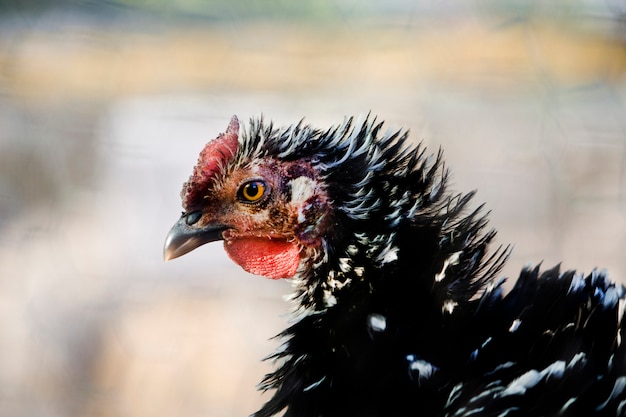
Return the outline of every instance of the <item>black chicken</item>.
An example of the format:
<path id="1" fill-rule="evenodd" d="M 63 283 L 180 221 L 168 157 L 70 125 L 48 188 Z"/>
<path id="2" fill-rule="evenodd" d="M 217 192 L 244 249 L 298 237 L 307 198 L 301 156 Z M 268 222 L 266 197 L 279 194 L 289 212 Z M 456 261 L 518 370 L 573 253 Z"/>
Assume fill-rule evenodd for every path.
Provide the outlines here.
<path id="1" fill-rule="evenodd" d="M 272 357 L 278 368 L 264 378 L 260 389 L 276 391 L 255 417 L 268 417 L 282 413 L 287 417 L 527 416 L 626 416 L 626 359 L 621 322 L 624 288 L 610 283 L 605 272 L 596 270 L 587 276 L 572 271 L 560 272 L 558 267 L 542 272 L 537 268 L 525 268 L 510 293 L 503 295 L 503 279 L 496 279 L 510 249 L 487 250 L 496 232 L 486 231 L 487 219 L 479 210 L 468 210 L 472 194 L 452 194 L 446 189 L 448 174 L 439 155 L 427 157 L 421 147 L 408 146 L 406 132 L 382 131 L 382 124 L 369 117 L 353 121 L 352 117 L 324 132 L 302 124 L 278 129 L 253 119 L 248 130 L 241 130 L 234 116 L 226 132 L 207 144 L 182 192 L 184 213 L 166 238 L 164 258 L 176 258 L 210 241 L 223 240 L 228 255 L 248 272 L 272 278 L 292 278 L 295 283 L 294 299 L 298 307 L 294 324 L 281 334 L 285 344 Z"/>

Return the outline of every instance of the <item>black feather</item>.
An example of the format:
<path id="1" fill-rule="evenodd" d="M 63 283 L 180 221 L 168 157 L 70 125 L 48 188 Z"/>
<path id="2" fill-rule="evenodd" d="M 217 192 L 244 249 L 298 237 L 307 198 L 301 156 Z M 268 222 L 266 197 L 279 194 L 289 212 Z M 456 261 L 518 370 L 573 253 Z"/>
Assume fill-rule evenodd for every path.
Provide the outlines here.
<path id="1" fill-rule="evenodd" d="M 237 157 L 240 165 L 261 156 L 287 161 L 304 160 L 312 163 L 333 202 L 333 229 L 325 239 L 324 250 L 300 279 L 294 297 L 300 312 L 294 324 L 279 335 L 283 345 L 270 359 L 276 362 L 276 371 L 266 376 L 259 388 L 274 391 L 273 396 L 255 416 L 268 417 L 282 413 L 285 417 L 504 416 L 626 416 L 626 371 L 620 308 L 625 289 L 610 282 L 603 271 L 594 271 L 586 277 L 573 271 L 559 273 L 559 266 L 541 273 L 539 267 L 524 269 L 510 292 L 504 296 L 503 279 L 496 278 L 510 252 L 508 247 L 489 250 L 496 231 L 487 229 L 487 219 L 481 208 L 470 210 L 472 194 L 452 194 L 448 189 L 448 173 L 443 164 L 441 151 L 427 158 L 424 148 L 409 146 L 406 132 L 382 132 L 382 124 L 370 117 L 354 122 L 352 118 L 324 132 L 301 123 L 281 130 L 255 119 L 242 138 L 243 149 Z"/>

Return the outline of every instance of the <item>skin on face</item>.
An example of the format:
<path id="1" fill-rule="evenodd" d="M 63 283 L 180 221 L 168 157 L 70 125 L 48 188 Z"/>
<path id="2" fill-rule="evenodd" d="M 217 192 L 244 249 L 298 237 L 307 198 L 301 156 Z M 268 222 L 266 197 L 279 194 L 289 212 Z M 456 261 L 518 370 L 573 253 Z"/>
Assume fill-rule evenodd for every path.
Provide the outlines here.
<path id="1" fill-rule="evenodd" d="M 230 258 L 248 272 L 274 279 L 293 277 L 301 266 L 305 266 L 311 255 L 319 249 L 329 224 L 329 204 L 325 191 L 315 180 L 315 170 L 308 161 L 285 162 L 269 157 L 261 158 L 248 165 L 235 165 L 234 125 L 232 120 L 227 132 L 207 144 L 201 155 L 193 174 L 183 187 L 183 203 L 186 211 L 167 237 L 164 255 L 166 259 L 172 259 L 211 241 L 224 239 L 224 247 Z"/>

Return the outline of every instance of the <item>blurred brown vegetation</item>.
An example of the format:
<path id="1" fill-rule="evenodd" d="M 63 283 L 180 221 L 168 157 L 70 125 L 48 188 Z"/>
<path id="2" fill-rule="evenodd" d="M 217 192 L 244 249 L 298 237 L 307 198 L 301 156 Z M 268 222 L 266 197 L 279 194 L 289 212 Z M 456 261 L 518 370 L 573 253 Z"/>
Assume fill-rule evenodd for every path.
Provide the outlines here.
<path id="1" fill-rule="evenodd" d="M 244 26 L 179 27 L 149 32 L 138 30 L 105 32 L 87 29 L 78 36 L 67 28 L 57 34 L 34 31 L 18 39 L 19 46 L 1 48 L 10 53 L 0 56 L 5 76 L 11 81 L 9 92 L 22 99 L 55 100 L 76 97 L 80 99 L 111 99 L 123 96 L 161 92 L 194 92 L 208 89 L 280 92 L 356 84 L 367 80 L 396 88 L 421 82 L 438 83 L 463 89 L 478 88 L 510 90 L 527 89 L 537 83 L 550 82 L 560 86 L 574 86 L 601 81 L 611 83 L 621 79 L 626 67 L 626 53 L 621 39 L 608 37 L 605 33 L 586 33 L 567 26 L 560 27 L 546 21 L 498 26 L 498 22 L 457 20 L 447 22 L 445 30 L 430 22 L 417 29 L 395 24 L 377 25 L 316 27 L 312 25 L 252 22 Z"/>

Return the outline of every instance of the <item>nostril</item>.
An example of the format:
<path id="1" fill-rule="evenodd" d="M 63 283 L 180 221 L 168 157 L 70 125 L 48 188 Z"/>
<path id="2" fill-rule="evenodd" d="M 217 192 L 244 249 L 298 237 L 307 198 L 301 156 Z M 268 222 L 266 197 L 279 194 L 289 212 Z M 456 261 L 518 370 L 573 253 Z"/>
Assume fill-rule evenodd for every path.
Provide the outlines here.
<path id="1" fill-rule="evenodd" d="M 185 221 L 187 225 L 192 225 L 199 221 L 202 216 L 201 212 L 200 211 L 196 211 L 196 212 L 187 213 L 183 215 L 185 217 Z"/>

